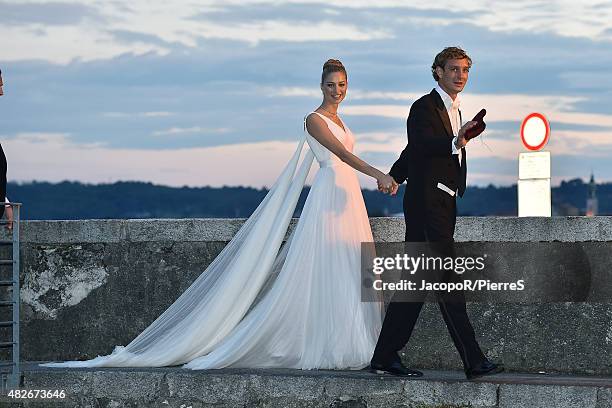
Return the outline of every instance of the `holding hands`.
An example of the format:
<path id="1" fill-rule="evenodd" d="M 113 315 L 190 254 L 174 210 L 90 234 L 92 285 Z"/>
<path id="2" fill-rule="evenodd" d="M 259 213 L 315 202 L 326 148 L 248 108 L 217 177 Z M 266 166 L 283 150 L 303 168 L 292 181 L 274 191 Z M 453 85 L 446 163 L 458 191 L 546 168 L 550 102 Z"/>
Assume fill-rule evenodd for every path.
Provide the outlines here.
<path id="1" fill-rule="evenodd" d="M 387 174 L 383 174 L 382 176 L 377 179 L 378 190 L 384 193 L 392 195 L 392 196 L 396 194 L 399 187 L 398 183 L 391 176 Z"/>

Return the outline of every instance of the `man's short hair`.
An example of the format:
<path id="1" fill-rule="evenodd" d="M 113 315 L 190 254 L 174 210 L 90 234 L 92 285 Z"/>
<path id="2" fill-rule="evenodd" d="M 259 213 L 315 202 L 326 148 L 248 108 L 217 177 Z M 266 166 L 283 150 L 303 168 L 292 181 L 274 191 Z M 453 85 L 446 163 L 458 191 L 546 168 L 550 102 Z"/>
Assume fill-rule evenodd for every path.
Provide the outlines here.
<path id="1" fill-rule="evenodd" d="M 471 59 L 464 50 L 459 47 L 445 47 L 441 52 L 437 54 L 435 58 L 431 68 L 433 77 L 435 81 L 439 81 L 439 77 L 436 72 L 436 67 L 440 67 L 445 70 L 446 63 L 450 60 L 455 59 L 468 59 L 469 68 L 473 64 Z"/>

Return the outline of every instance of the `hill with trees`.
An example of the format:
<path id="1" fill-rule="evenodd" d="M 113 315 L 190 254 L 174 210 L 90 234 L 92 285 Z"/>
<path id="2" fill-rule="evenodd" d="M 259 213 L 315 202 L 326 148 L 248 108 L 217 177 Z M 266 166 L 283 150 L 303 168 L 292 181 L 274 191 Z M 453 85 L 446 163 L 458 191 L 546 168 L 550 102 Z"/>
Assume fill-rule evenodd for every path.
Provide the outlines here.
<path id="1" fill-rule="evenodd" d="M 50 183 L 46 182 L 9 183 L 7 189 L 8 195 L 12 201 L 23 203 L 22 218 L 54 220 L 63 219 L 189 218 L 231 218 L 248 217 L 266 195 L 267 190 L 247 187 L 199 187 L 171 187 L 142 182 L 118 182 L 110 184 L 85 184 L 77 182 Z M 463 198 L 458 200 L 458 215 L 484 216 L 489 215 L 512 216 L 517 214 L 517 186 L 498 187 L 491 185 L 486 187 L 469 187 Z M 580 178 L 563 182 L 552 190 L 553 211 L 555 215 L 584 215 L 588 186 Z M 364 199 L 370 216 L 401 215 L 402 209 L 403 185 L 395 198 L 384 195 L 375 190 L 363 190 Z M 600 215 L 612 214 L 612 183 L 597 185 Z M 302 192 L 295 215 L 299 215 L 308 191 L 307 186 Z"/>

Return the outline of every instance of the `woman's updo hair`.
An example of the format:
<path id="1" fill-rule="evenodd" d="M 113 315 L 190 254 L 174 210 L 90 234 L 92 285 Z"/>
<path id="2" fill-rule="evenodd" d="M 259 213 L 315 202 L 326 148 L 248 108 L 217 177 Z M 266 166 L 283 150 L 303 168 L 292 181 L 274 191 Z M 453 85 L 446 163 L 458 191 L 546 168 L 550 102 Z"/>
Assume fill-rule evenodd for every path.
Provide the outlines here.
<path id="1" fill-rule="evenodd" d="M 336 59 L 328 59 L 323 66 L 321 81 L 322 85 L 324 82 L 326 77 L 330 74 L 336 72 L 342 72 L 345 76 L 345 78 L 348 78 L 345 68 L 342 63 L 342 62 Z"/>

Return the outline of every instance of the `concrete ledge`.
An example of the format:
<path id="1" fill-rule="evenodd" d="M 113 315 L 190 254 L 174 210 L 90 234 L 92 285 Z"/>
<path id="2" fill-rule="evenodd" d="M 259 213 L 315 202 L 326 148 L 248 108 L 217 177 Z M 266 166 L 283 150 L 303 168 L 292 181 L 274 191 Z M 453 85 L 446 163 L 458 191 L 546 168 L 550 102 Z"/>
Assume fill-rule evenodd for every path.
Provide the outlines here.
<path id="1" fill-rule="evenodd" d="M 22 389 L 66 390 L 66 400 L 45 401 L 20 401 L 21 405 L 6 396 L 0 397 L 0 403 L 9 403 L 13 406 L 54 406 L 105 407 L 271 407 L 331 407 L 362 408 L 385 407 L 441 408 L 460 407 L 483 408 L 538 408 L 542 407 L 567 408 L 596 408 L 611 407 L 612 378 L 597 378 L 502 374 L 475 381 L 467 381 L 460 372 L 427 371 L 422 379 L 403 379 L 391 376 L 374 375 L 366 371 L 230 370 L 193 371 L 177 368 L 141 369 L 50 369 L 28 364 L 25 369 Z"/>
<path id="2" fill-rule="evenodd" d="M 244 219 L 145 219 L 143 220 L 89 220 L 67 221 L 24 221 L 22 228 L 22 241 L 26 243 L 71 243 L 116 242 L 194 242 L 229 241 L 244 222 Z M 521 218 L 513 217 L 459 217 L 455 236 L 457 241 L 518 242 L 543 241 L 577 242 L 590 241 L 612 241 L 612 216 L 604 217 L 554 217 L 550 218 L 536 217 Z M 377 242 L 403 242 L 405 229 L 403 218 L 370 218 L 374 237 Z M 294 219 L 291 224 L 292 229 L 298 220 Z"/>

